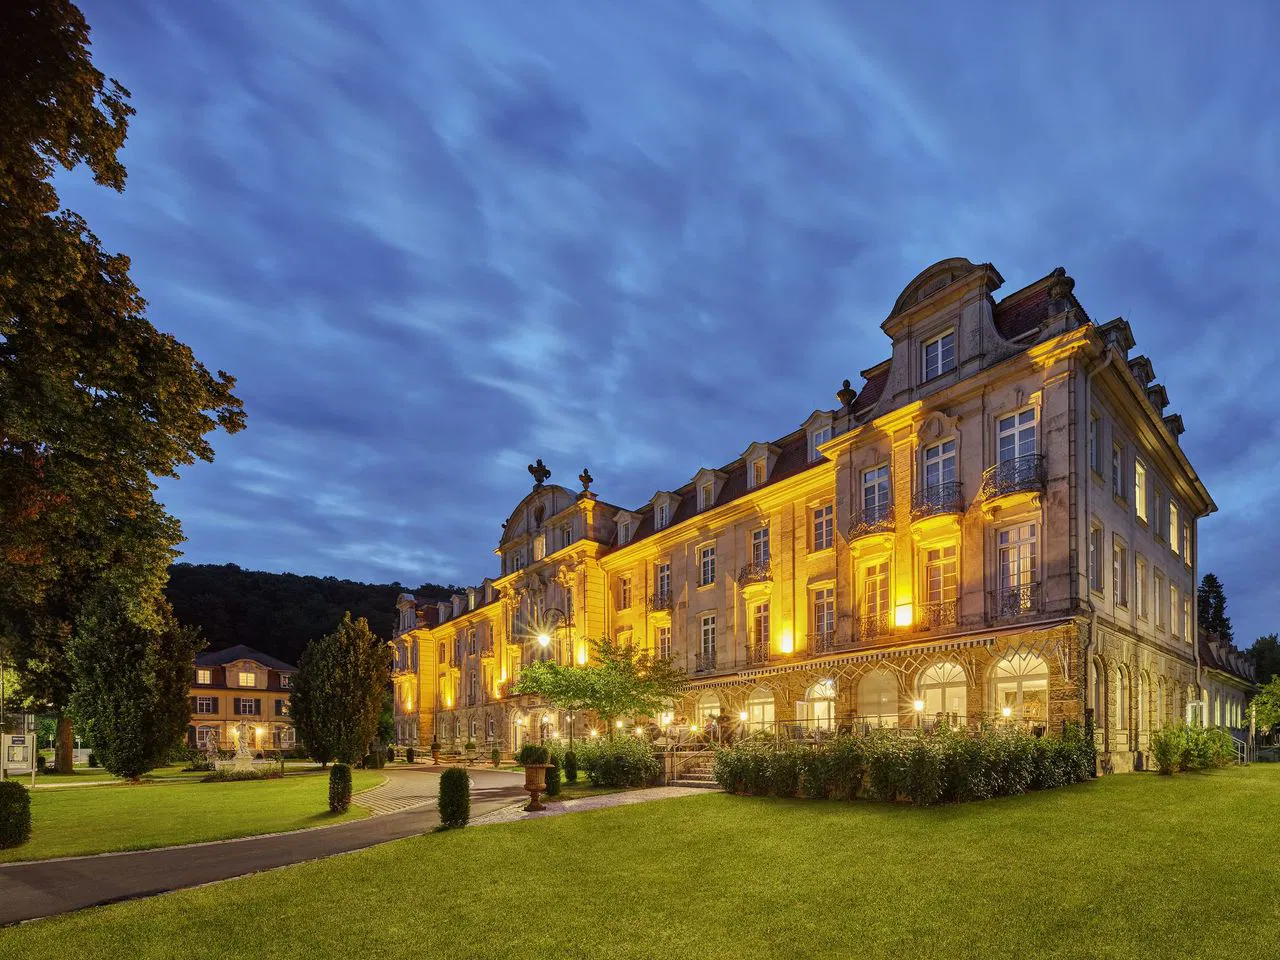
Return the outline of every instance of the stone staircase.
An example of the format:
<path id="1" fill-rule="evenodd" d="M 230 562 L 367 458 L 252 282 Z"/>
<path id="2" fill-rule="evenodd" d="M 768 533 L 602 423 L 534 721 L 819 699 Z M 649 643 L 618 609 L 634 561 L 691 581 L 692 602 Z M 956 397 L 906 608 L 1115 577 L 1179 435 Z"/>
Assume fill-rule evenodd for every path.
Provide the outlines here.
<path id="1" fill-rule="evenodd" d="M 709 754 L 704 757 L 699 757 L 686 763 L 681 769 L 677 779 L 670 781 L 669 786 L 694 787 L 710 789 L 720 789 L 713 776 L 713 757 Z"/>

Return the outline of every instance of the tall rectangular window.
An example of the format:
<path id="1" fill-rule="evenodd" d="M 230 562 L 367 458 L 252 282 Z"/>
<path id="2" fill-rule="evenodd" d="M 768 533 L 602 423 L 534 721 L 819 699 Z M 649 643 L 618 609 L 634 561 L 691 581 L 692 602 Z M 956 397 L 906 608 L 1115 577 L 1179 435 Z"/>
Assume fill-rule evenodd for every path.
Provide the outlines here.
<path id="1" fill-rule="evenodd" d="M 1113 541 L 1112 588 L 1113 600 L 1117 605 L 1128 607 L 1128 586 L 1127 582 L 1128 564 L 1127 547 L 1117 539 Z"/>
<path id="2" fill-rule="evenodd" d="M 1170 582 L 1169 597 L 1169 603 L 1171 630 L 1173 636 L 1177 637 L 1181 635 L 1180 629 L 1181 625 L 1180 620 L 1181 606 L 1178 587 L 1174 584 Z"/>
<path id="3" fill-rule="evenodd" d="M 711 482 L 707 482 L 701 485 L 699 493 L 699 510 L 705 510 L 711 508 L 714 503 L 714 484 Z"/>
<path id="4" fill-rule="evenodd" d="M 1186 566 L 1191 566 L 1193 556 L 1191 526 L 1189 521 L 1183 521 L 1182 555 Z"/>
<path id="5" fill-rule="evenodd" d="M 752 462 L 751 467 L 751 486 L 753 489 L 764 485 L 766 478 L 766 462 L 764 458 L 759 458 Z"/>
<path id="6" fill-rule="evenodd" d="M 710 545 L 700 548 L 700 586 L 706 586 L 714 583 L 716 575 L 716 549 L 714 545 Z"/>
<path id="7" fill-rule="evenodd" d="M 999 605 L 1000 613 L 1015 613 L 1030 609 L 1037 600 L 1038 575 L 1038 523 L 1032 522 L 1003 529 L 997 533 Z"/>
<path id="8" fill-rule="evenodd" d="M 669 504 L 664 501 L 658 505 L 656 512 L 655 529 L 663 529 L 669 524 Z"/>
<path id="9" fill-rule="evenodd" d="M 1183 636 L 1188 642 L 1192 642 L 1193 638 L 1192 625 L 1192 604 L 1190 595 L 1184 595 L 1182 602 Z"/>
<path id="10" fill-rule="evenodd" d="M 1158 540 L 1163 538 L 1167 531 L 1165 527 L 1166 519 L 1166 514 L 1164 500 L 1162 492 L 1157 488 L 1154 493 L 1153 501 L 1154 513 L 1152 520 L 1151 527 L 1154 537 Z"/>
<path id="11" fill-rule="evenodd" d="M 770 559 L 770 549 L 769 528 L 766 526 L 752 531 L 751 546 L 751 555 L 752 563 L 759 565 L 767 564 Z"/>
<path id="12" fill-rule="evenodd" d="M 212 714 L 216 712 L 215 699 L 212 697 L 196 697 L 196 713 L 201 714 Z"/>
<path id="13" fill-rule="evenodd" d="M 1161 630 L 1167 629 L 1166 605 L 1168 596 L 1165 590 L 1165 582 L 1163 574 L 1158 569 L 1154 574 L 1154 587 L 1153 592 L 1155 601 L 1156 627 Z"/>
<path id="14" fill-rule="evenodd" d="M 663 659 L 671 658 L 671 626 L 661 626 L 657 628 L 656 635 L 658 656 Z"/>
<path id="15" fill-rule="evenodd" d="M 716 614 L 708 614 L 701 617 L 701 652 L 704 657 L 714 658 L 716 650 Z"/>
<path id="16" fill-rule="evenodd" d="M 1168 531 L 1169 541 L 1172 551 L 1176 555 L 1180 555 L 1181 551 L 1179 539 L 1181 530 L 1178 505 L 1171 497 L 1169 501 L 1168 522 Z"/>
<path id="17" fill-rule="evenodd" d="M 1147 494 L 1147 473 L 1145 463 L 1140 459 L 1134 459 L 1134 501 L 1136 516 L 1143 521 L 1149 521 Z"/>
<path id="18" fill-rule="evenodd" d="M 1114 497 L 1123 499 L 1125 495 L 1125 489 L 1123 479 L 1123 449 L 1117 444 L 1112 448 L 1111 477 L 1112 492 Z"/>
<path id="19" fill-rule="evenodd" d="M 868 519 L 880 519 L 888 516 L 890 498 L 889 467 L 887 463 L 864 471 L 862 477 L 862 504 L 864 512 Z"/>
<path id="20" fill-rule="evenodd" d="M 619 523 L 619 545 L 624 545 L 630 542 L 631 536 L 631 521 L 626 520 Z"/>
<path id="21" fill-rule="evenodd" d="M 889 612 L 889 562 L 870 563 L 864 567 L 862 598 L 862 613 L 864 617 L 871 618 L 887 616 Z"/>
<path id="22" fill-rule="evenodd" d="M 670 596 L 670 564 L 666 562 L 656 564 L 655 575 L 656 591 L 659 597 L 666 598 Z"/>
<path id="23" fill-rule="evenodd" d="M 833 505 L 829 503 L 813 509 L 813 533 L 812 550 L 817 551 L 830 548 L 833 544 Z"/>
<path id="24" fill-rule="evenodd" d="M 1001 417 L 997 422 L 997 448 L 998 462 L 1003 463 L 1026 456 L 1031 456 L 1037 454 L 1037 422 L 1036 409 L 1032 407 Z"/>
<path id="25" fill-rule="evenodd" d="M 956 479 L 956 440 L 948 439 L 925 448 L 923 458 L 925 491 L 936 492 L 945 484 L 953 483 Z"/>
<path id="26" fill-rule="evenodd" d="M 619 584 L 619 609 L 623 610 L 631 608 L 632 599 L 631 577 L 629 576 L 620 577 Z"/>
<path id="27" fill-rule="evenodd" d="M 812 594 L 813 602 L 813 629 L 816 634 L 833 634 L 835 627 L 834 588 L 828 587 L 813 590 Z"/>
<path id="28" fill-rule="evenodd" d="M 762 647 L 768 647 L 770 636 L 770 606 L 768 602 L 762 602 L 752 606 L 751 625 L 751 635 L 749 641 L 753 646 Z"/>
<path id="29" fill-rule="evenodd" d="M 1138 616 L 1143 619 L 1149 618 L 1148 581 L 1148 573 L 1147 562 L 1143 556 L 1136 557 L 1134 590 L 1136 611 Z"/>
<path id="30" fill-rule="evenodd" d="M 925 555 L 925 579 L 926 599 L 929 604 L 943 604 L 954 603 L 958 596 L 958 552 L 955 544 L 928 549 Z"/>
<path id="31" fill-rule="evenodd" d="M 923 380 L 927 381 L 956 368 L 956 336 L 954 330 L 950 330 L 925 343 L 922 348 L 923 356 Z"/>
<path id="32" fill-rule="evenodd" d="M 1088 546 L 1088 571 L 1090 588 L 1094 591 L 1101 593 L 1103 589 L 1103 582 L 1101 568 L 1101 560 L 1103 552 L 1103 529 L 1097 525 L 1091 525 Z"/>

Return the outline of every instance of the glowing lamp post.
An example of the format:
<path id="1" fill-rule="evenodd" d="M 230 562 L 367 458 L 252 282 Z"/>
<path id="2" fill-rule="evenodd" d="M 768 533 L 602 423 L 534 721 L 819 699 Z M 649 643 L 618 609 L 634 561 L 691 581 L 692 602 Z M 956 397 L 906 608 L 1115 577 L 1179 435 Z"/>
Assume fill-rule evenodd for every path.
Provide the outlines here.
<path id="1" fill-rule="evenodd" d="M 923 712 L 925 708 L 924 700 L 916 699 L 913 704 L 917 719 L 917 727 L 923 731 Z"/>

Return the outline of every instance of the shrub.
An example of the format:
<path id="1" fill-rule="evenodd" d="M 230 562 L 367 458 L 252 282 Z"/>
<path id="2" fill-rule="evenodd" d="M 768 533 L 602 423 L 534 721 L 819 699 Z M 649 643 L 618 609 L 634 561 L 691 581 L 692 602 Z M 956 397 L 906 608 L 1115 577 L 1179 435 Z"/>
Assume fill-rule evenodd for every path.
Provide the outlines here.
<path id="1" fill-rule="evenodd" d="M 393 746 L 388 746 L 386 750 L 386 761 L 390 763 L 394 762 L 396 758 L 395 755 L 395 751 Z"/>
<path id="2" fill-rule="evenodd" d="M 652 782 L 661 772 L 661 762 L 656 758 L 650 741 L 628 736 L 620 736 L 612 740 L 600 740 L 587 743 L 579 749 L 577 758 L 580 769 L 585 770 L 592 785 L 613 787 L 624 786 L 645 786 Z"/>
<path id="3" fill-rule="evenodd" d="M 569 783 L 576 783 L 578 778 L 578 760 L 576 752 L 572 750 L 567 750 L 564 756 L 564 770 L 565 780 Z"/>
<path id="4" fill-rule="evenodd" d="M 806 750 L 801 752 L 799 760 L 800 771 L 800 790 L 803 796 L 812 799 L 823 799 L 831 793 L 830 772 L 832 756 L 830 750 Z"/>
<path id="5" fill-rule="evenodd" d="M 201 778 L 201 782 L 234 782 L 263 780 L 275 778 L 282 776 L 279 772 L 265 768 L 257 768 L 246 770 L 236 770 L 228 768 L 224 768 Z"/>
<path id="6" fill-rule="evenodd" d="M 352 774 L 350 766 L 344 763 L 335 763 L 330 770 L 329 779 L 329 810 L 334 813 L 343 813 L 347 811 L 350 805 L 352 790 Z"/>
<path id="7" fill-rule="evenodd" d="M 22 845 L 29 840 L 31 832 L 30 798 L 26 787 L 14 780 L 0 781 L 0 850 Z"/>
<path id="8" fill-rule="evenodd" d="M 490 757 L 492 765 L 495 767 L 499 766 L 501 761 L 501 750 L 496 746 L 492 748 Z"/>
<path id="9" fill-rule="evenodd" d="M 524 766 L 532 764 L 548 763 L 550 755 L 547 747 L 532 743 L 526 743 L 516 755 L 516 760 L 519 765 Z"/>
<path id="10" fill-rule="evenodd" d="M 42 754 L 37 754 L 36 760 L 37 764 L 37 771 L 42 774 L 46 772 L 47 766 L 47 758 Z"/>
<path id="11" fill-rule="evenodd" d="M 95 768 L 99 767 L 99 762 L 94 752 L 90 752 L 88 759 L 88 766 L 91 768 Z"/>
<path id="12" fill-rule="evenodd" d="M 430 749 L 432 753 L 438 753 L 441 749 L 441 744 L 437 739 L 433 739 L 432 743 L 430 745 Z"/>
<path id="13" fill-rule="evenodd" d="M 862 788 L 866 767 L 866 751 L 863 739 L 847 736 L 838 738 L 827 747 L 827 794 L 838 799 L 853 800 Z"/>
<path id="14" fill-rule="evenodd" d="M 779 797 L 795 797 L 800 787 L 801 766 L 805 748 L 787 747 L 773 753 L 769 767 L 769 780 L 772 791 Z"/>
<path id="15" fill-rule="evenodd" d="M 867 737 L 868 743 L 866 785 L 868 795 L 873 799 L 883 801 L 894 801 L 904 790 L 906 764 L 909 748 L 903 738 L 890 735 L 873 734 Z"/>
<path id="16" fill-rule="evenodd" d="M 441 825 L 446 828 L 465 827 L 469 819 L 470 809 L 470 779 L 465 769 L 458 767 L 452 767 L 442 772 L 440 778 L 438 803 Z"/>
<path id="17" fill-rule="evenodd" d="M 413 764 L 415 760 L 415 751 L 413 747 L 409 747 L 406 749 L 405 758 L 406 762 Z"/>
<path id="18" fill-rule="evenodd" d="M 561 791 L 561 769 L 559 765 L 553 762 L 546 771 L 546 788 L 545 792 L 548 797 L 554 797 L 559 795 Z"/>
<path id="19" fill-rule="evenodd" d="M 916 803 L 922 805 L 931 805 L 941 801 L 944 791 L 944 748 L 941 738 L 916 738 L 907 753 L 905 769 L 900 779 L 900 789 Z"/>
<path id="20" fill-rule="evenodd" d="M 1150 750 L 1159 775 L 1172 775 L 1180 768 L 1186 740 L 1185 729 L 1180 726 L 1166 726 L 1152 734 L 1150 741 Z"/>
<path id="21" fill-rule="evenodd" d="M 476 743 L 470 740 L 466 742 L 464 749 L 469 754 L 475 753 L 476 749 Z"/>

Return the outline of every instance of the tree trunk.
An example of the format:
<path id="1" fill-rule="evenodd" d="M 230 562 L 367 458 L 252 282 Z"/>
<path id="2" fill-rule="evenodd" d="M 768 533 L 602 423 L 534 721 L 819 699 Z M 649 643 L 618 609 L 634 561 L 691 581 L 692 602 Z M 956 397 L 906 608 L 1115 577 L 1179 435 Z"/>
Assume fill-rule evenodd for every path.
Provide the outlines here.
<path id="1" fill-rule="evenodd" d="M 71 717 L 65 712 L 58 712 L 55 744 L 55 770 L 59 773 L 73 773 L 73 766 L 74 733 Z"/>

